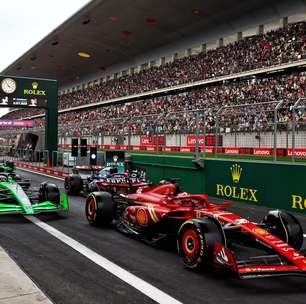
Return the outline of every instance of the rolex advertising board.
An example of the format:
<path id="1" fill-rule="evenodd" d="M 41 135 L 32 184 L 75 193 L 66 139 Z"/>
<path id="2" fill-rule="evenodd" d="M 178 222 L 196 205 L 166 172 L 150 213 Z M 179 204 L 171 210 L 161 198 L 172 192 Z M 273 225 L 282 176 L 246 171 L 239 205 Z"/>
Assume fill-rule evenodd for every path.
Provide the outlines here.
<path id="1" fill-rule="evenodd" d="M 52 101 L 56 97 L 57 91 L 57 81 L 54 80 L 36 79 L 21 77 L 8 76 L 0 75 L 0 105 L 12 107 L 47 107 L 48 101 Z"/>
<path id="2" fill-rule="evenodd" d="M 289 164 L 262 162 L 235 161 L 221 160 L 207 160 L 205 163 L 205 188 L 208 195 L 226 200 L 234 200 L 249 204 L 274 208 L 287 209 L 287 210 L 301 212 L 306 214 L 306 166 L 297 164 Z"/>
<path id="3" fill-rule="evenodd" d="M 0 107 L 31 108 L 39 108 L 44 109 L 46 114 L 45 125 L 46 125 L 45 132 L 45 150 L 48 150 L 49 155 L 48 164 L 56 164 L 56 160 L 52 161 L 52 157 L 57 154 L 52 153 L 57 150 L 58 136 L 58 82 L 55 80 L 35 78 L 20 77 L 9 75 L 0 75 Z"/>
<path id="4" fill-rule="evenodd" d="M 225 201 L 238 201 L 246 205 L 261 206 L 269 207 L 275 209 L 283 209 L 306 214 L 306 166 L 302 164 L 283 163 L 277 162 L 255 161 L 231 160 L 220 160 L 205 158 L 205 168 L 196 170 L 191 158 L 144 155 L 132 155 L 132 162 L 133 166 L 147 170 L 148 178 L 155 183 L 162 179 L 167 178 L 176 177 L 181 179 L 180 184 L 184 191 L 192 193 L 205 193 L 212 197 L 215 197 Z"/>

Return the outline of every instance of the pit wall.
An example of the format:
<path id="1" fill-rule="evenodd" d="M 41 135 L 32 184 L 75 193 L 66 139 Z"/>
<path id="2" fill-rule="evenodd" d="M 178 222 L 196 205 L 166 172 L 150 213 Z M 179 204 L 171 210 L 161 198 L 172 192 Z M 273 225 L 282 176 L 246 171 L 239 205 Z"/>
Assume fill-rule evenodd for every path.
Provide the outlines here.
<path id="1" fill-rule="evenodd" d="M 146 169 L 148 178 L 154 183 L 158 182 L 162 179 L 176 177 L 181 179 L 180 184 L 185 191 L 193 193 L 207 193 L 209 196 L 221 199 L 241 202 L 255 206 L 263 206 L 271 208 L 283 209 L 306 214 L 306 166 L 302 164 L 277 163 L 267 162 L 205 159 L 204 163 L 205 165 L 204 169 L 196 169 L 192 162 L 192 158 L 184 157 L 161 156 L 149 155 L 132 155 L 132 167 Z"/>

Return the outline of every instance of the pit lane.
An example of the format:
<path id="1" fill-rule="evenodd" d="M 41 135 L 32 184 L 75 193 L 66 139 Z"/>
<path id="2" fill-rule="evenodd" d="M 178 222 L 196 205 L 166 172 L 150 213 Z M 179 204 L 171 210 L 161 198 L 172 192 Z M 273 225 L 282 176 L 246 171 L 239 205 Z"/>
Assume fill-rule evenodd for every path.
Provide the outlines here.
<path id="1" fill-rule="evenodd" d="M 236 279 L 233 275 L 218 271 L 210 273 L 195 273 L 185 269 L 175 251 L 157 249 L 138 241 L 129 238 L 109 228 L 97 228 L 89 225 L 84 215 L 84 207 L 85 199 L 81 197 L 70 197 L 70 211 L 67 215 L 61 214 L 50 214 L 36 216 L 41 220 L 133 274 L 183 303 L 238 303 L 256 303 L 266 301 L 273 303 L 304 303 L 306 297 L 305 278 L 289 277 L 243 281 Z M 153 300 L 97 265 L 84 256 L 21 216 L 0 216 L 0 243 L 15 260 L 18 264 L 55 303 L 153 303 Z M 266 213 L 266 209 L 237 204 L 229 209 L 247 218 L 259 221 Z M 63 182 L 57 179 L 50 178 L 26 172 L 20 170 L 21 175 L 32 180 L 33 186 L 37 186 L 43 181 L 55 182 L 63 189 Z M 298 215 L 299 220 L 306 232 L 306 218 Z"/>

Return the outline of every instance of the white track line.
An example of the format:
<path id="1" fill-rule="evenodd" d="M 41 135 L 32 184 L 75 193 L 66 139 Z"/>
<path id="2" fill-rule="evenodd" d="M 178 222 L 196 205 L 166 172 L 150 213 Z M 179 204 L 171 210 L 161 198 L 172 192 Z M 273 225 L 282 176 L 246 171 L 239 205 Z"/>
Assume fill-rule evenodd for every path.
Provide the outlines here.
<path id="1" fill-rule="evenodd" d="M 62 177 L 58 177 L 51 175 L 39 172 L 34 171 L 27 169 L 17 167 L 18 170 L 21 170 L 31 173 L 44 176 L 52 178 L 63 181 L 64 179 L 64 177 L 60 178 Z"/>
<path id="2" fill-rule="evenodd" d="M 182 303 L 150 284 L 105 258 L 82 244 L 49 225 L 43 222 L 37 218 L 32 216 L 25 216 L 27 219 L 59 240 L 75 250 L 93 262 L 114 275 L 123 281 L 130 285 L 158 303 L 165 304 L 180 304 Z"/>

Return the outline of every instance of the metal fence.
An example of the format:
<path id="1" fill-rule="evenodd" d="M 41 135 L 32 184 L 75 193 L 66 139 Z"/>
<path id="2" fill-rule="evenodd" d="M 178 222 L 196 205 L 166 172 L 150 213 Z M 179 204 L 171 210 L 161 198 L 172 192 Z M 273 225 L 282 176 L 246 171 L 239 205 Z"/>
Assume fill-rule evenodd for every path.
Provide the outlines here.
<path id="1" fill-rule="evenodd" d="M 260 103 L 255 102 L 244 104 L 239 104 L 210 108 L 173 112 L 169 112 L 165 109 L 155 110 L 159 114 L 126 116 L 112 119 L 81 122 L 77 124 L 68 122 L 59 126 L 59 136 L 61 147 L 71 144 L 71 137 L 87 138 L 89 144 L 103 146 L 109 145 L 119 147 L 124 146 L 127 151 L 136 146 L 144 147 L 150 151 L 167 151 L 166 147 L 176 147 L 178 152 L 187 152 L 189 147 L 191 152 L 197 157 L 204 156 L 225 157 L 241 157 L 252 156 L 272 160 L 290 160 L 295 161 L 298 156 L 306 155 L 306 98 L 301 98 L 294 103 L 290 103 L 283 100 Z M 13 138 L 17 133 L 30 131 L 26 130 L 0 130 L 0 138 Z M 18 158 L 25 153 L 36 155 L 32 152 L 18 152 Z M 32 133 L 41 129 L 31 129 Z M 16 146 L 16 150 L 21 149 Z"/>

